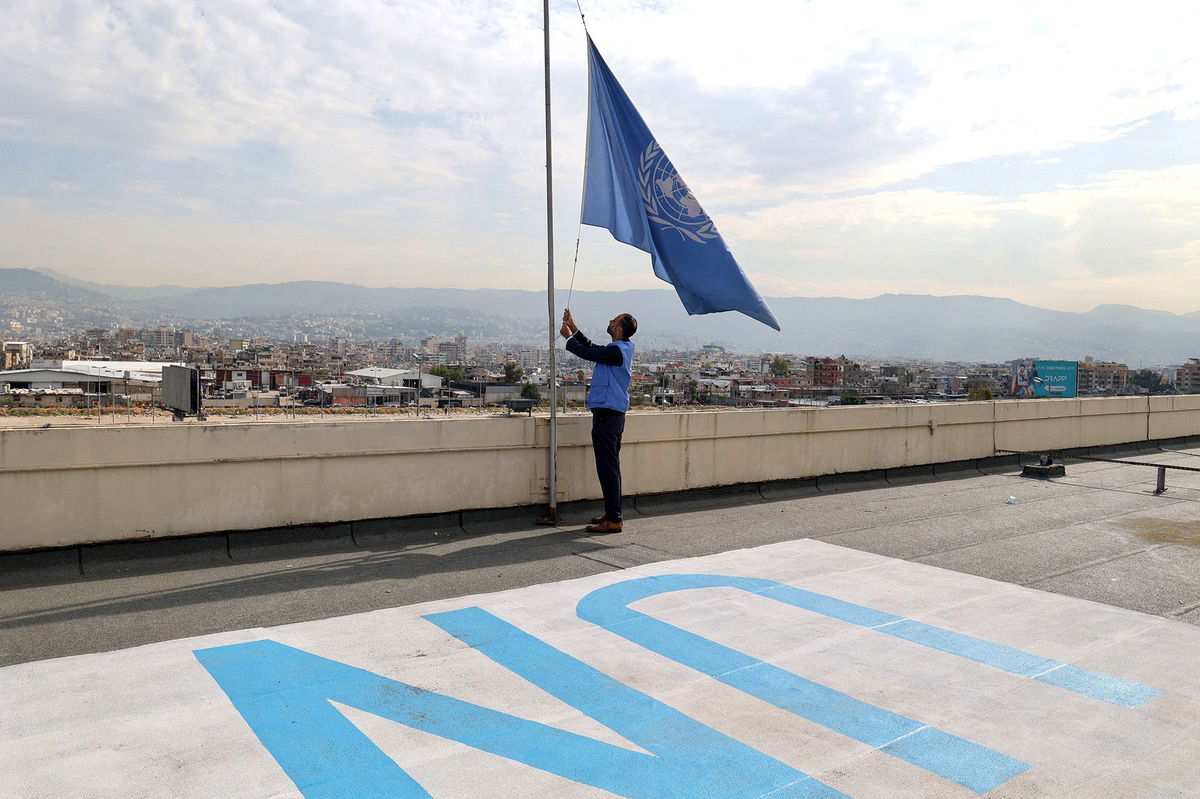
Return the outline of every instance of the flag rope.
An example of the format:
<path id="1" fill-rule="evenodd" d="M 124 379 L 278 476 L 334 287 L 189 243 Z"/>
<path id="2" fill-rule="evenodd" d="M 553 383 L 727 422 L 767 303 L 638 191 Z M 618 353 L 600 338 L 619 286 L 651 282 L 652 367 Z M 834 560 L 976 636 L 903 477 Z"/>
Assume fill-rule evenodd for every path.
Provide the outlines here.
<path id="1" fill-rule="evenodd" d="M 571 278 L 569 283 L 568 296 L 565 308 L 570 308 L 573 291 L 573 286 L 579 259 L 580 242 L 581 238 L 584 196 L 581 190 L 580 213 L 574 259 L 572 270 Z M 581 6 L 580 0 L 576 0 L 577 7 L 586 36 L 588 32 L 586 24 L 586 18 Z M 584 181 L 584 191 L 586 188 L 586 181 Z"/>
<path id="2" fill-rule="evenodd" d="M 571 305 L 571 298 L 573 290 L 573 284 L 578 263 L 579 257 L 580 242 L 582 225 L 581 219 L 577 233 L 577 238 L 571 278 L 569 284 L 568 297 L 564 307 L 569 309 Z"/>

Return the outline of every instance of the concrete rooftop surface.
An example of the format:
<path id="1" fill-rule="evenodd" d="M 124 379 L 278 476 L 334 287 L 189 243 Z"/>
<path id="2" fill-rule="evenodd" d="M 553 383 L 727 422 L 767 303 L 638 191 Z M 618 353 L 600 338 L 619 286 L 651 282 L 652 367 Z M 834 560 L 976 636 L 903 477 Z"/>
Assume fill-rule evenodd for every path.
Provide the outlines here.
<path id="1" fill-rule="evenodd" d="M 1167 471 L 1167 492 L 1156 496 L 1153 467 L 1069 460 L 1065 478 L 1023 478 L 1013 463 L 770 484 L 629 500 L 624 533 L 592 538 L 581 531 L 596 505 L 565 506 L 560 527 L 536 527 L 529 512 L 482 512 L 376 524 L 357 532 L 338 527 L 95 546 L 0 557 L 0 797 L 967 797 L 1200 797 L 1200 472 Z M 1109 457 L 1199 467 L 1200 447 L 1119 451 Z"/>

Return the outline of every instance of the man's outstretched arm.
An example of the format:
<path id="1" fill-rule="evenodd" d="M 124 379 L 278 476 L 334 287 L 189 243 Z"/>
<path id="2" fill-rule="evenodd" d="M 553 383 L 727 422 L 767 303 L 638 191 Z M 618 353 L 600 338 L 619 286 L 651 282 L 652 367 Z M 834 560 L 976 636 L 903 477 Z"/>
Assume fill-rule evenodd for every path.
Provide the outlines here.
<path id="1" fill-rule="evenodd" d="M 573 354 L 583 359 L 611 366 L 619 366 L 623 364 L 624 356 L 620 349 L 614 343 L 603 346 L 592 344 L 581 331 L 576 330 L 566 343 L 566 349 Z"/>

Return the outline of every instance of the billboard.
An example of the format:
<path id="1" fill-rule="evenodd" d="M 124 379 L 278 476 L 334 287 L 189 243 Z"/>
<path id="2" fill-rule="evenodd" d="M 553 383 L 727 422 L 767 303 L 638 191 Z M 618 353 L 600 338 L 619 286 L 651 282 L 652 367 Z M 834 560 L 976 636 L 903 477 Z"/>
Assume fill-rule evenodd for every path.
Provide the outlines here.
<path id="1" fill-rule="evenodd" d="M 1077 397 L 1077 361 L 1025 360 L 1013 361 L 1012 369 L 1011 394 L 1016 397 Z"/>
<path id="2" fill-rule="evenodd" d="M 199 373 L 196 369 L 168 365 L 162 368 L 162 404 L 175 411 L 177 419 L 182 415 L 198 414 L 200 410 Z"/>

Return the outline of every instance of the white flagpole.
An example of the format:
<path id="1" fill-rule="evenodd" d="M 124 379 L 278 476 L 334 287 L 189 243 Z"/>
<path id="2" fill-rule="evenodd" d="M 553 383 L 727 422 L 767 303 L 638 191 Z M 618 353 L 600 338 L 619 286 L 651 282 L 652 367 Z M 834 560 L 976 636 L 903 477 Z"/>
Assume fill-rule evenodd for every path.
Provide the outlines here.
<path id="1" fill-rule="evenodd" d="M 543 0 L 544 32 L 544 74 L 545 108 L 547 241 L 548 264 L 547 293 L 549 324 L 549 378 L 550 400 L 550 431 L 548 461 L 548 485 L 549 495 L 547 516 L 537 520 L 541 524 L 557 525 L 557 390 L 556 357 L 557 330 L 555 308 L 553 201 L 552 182 L 550 43 L 549 0 Z"/>

